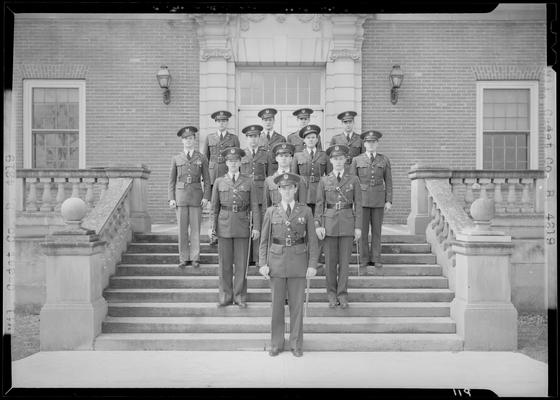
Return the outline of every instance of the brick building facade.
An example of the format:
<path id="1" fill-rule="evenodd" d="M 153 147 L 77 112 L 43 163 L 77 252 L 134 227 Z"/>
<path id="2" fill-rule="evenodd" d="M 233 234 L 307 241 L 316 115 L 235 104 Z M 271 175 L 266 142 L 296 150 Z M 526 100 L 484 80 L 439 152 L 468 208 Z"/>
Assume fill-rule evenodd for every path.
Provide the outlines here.
<path id="1" fill-rule="evenodd" d="M 219 109 L 227 109 L 234 113 L 229 129 L 238 134 L 246 123 L 259 122 L 254 111 L 260 104 L 243 100 L 242 73 L 251 73 L 254 78 L 286 73 L 288 83 L 292 74 L 307 73 L 318 78 L 316 114 L 326 142 L 342 128 L 336 114 L 349 109 L 357 110 L 356 130 L 377 129 L 385 134 L 378 151 L 390 157 L 393 166 L 394 208 L 385 218 L 388 223 L 405 223 L 410 209 L 410 183 L 407 173 L 411 165 L 417 162 L 444 167 L 463 169 L 482 169 L 481 90 L 495 82 L 530 91 L 528 108 L 532 126 L 528 127 L 526 149 L 527 169 L 543 168 L 543 71 L 546 65 L 546 11 L 544 5 L 501 5 L 490 14 L 357 14 L 353 15 L 203 14 L 15 14 L 13 79 L 16 114 L 18 168 L 33 166 L 34 152 L 25 104 L 30 101 L 25 82 L 84 82 L 85 100 L 79 105 L 85 113 L 85 125 L 81 133 L 80 168 L 145 164 L 152 170 L 149 180 L 149 212 L 154 223 L 175 222 L 175 215 L 167 206 L 167 179 L 171 156 L 182 148 L 175 134 L 182 125 L 198 125 L 203 139 L 214 126 L 208 115 Z M 293 131 L 290 110 L 307 105 L 298 99 L 281 104 L 268 102 L 260 105 L 278 107 L 286 116 L 277 122 L 285 136 Z M 165 105 L 154 74 L 165 64 L 172 75 L 170 105 Z M 389 72 L 398 63 L 405 74 L 397 105 L 390 102 Z"/>

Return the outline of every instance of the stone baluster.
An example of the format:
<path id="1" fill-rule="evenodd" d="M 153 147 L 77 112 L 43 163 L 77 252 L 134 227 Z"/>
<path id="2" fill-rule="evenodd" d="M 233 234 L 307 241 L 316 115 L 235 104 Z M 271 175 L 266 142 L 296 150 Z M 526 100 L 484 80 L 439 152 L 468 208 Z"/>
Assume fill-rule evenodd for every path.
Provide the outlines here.
<path id="1" fill-rule="evenodd" d="M 437 237 L 439 242 L 441 243 L 441 242 L 440 238 L 444 228 L 445 223 L 443 214 L 442 213 L 440 209 L 438 207 L 438 222 L 436 227 L 435 230 L 436 237 Z"/>
<path id="2" fill-rule="evenodd" d="M 99 199 L 101 200 L 101 199 L 107 190 L 108 188 L 108 182 L 109 182 L 108 178 L 98 178 L 97 181 L 101 186 Z"/>
<path id="3" fill-rule="evenodd" d="M 491 189 L 491 179 L 489 178 L 479 178 L 478 182 L 480 186 L 480 198 L 484 199 L 488 199 L 488 196 L 487 189 Z"/>
<path id="4" fill-rule="evenodd" d="M 534 204 L 531 198 L 530 193 L 531 187 L 534 187 L 533 182 L 535 181 L 531 178 L 522 178 L 521 183 L 523 188 L 521 202 L 521 212 L 526 213 L 533 213 L 535 210 Z"/>
<path id="5" fill-rule="evenodd" d="M 63 202 L 66 198 L 65 188 L 65 184 L 68 180 L 65 178 L 54 178 L 54 181 L 57 185 L 57 191 L 56 200 L 55 211 L 59 211 L 61 206 Z"/>
<path id="6" fill-rule="evenodd" d="M 51 178 L 39 178 L 40 182 L 43 183 L 42 204 L 41 202 L 40 211 L 44 211 L 48 212 L 53 210 L 52 202 L 51 189 Z"/>
<path id="7" fill-rule="evenodd" d="M 464 183 L 463 180 L 463 178 L 451 178 L 450 181 L 451 186 L 453 195 L 454 195 L 458 200 L 460 195 L 461 189 Z"/>
<path id="8" fill-rule="evenodd" d="M 447 224 L 446 222 L 446 227 L 445 231 L 446 235 L 445 240 L 443 245 L 443 249 L 446 250 L 450 247 L 453 240 L 453 235 L 451 227 L 448 222 Z"/>
<path id="9" fill-rule="evenodd" d="M 36 178 L 26 178 L 25 182 L 30 184 L 29 185 L 29 194 L 27 199 L 26 210 L 29 211 L 38 211 L 37 200 L 37 191 L 36 187 L 38 179 Z"/>
<path id="10" fill-rule="evenodd" d="M 430 226 L 433 230 L 438 225 L 439 221 L 439 216 L 440 218 L 438 207 L 437 209 L 437 204 L 434 202 L 432 202 L 432 212 L 431 210 L 432 221 L 430 225 Z"/>
<path id="11" fill-rule="evenodd" d="M 86 185 L 86 189 L 85 201 L 89 209 L 93 208 L 94 204 L 94 195 L 93 190 L 94 186 L 95 178 L 83 178 L 83 181 Z"/>
<path id="12" fill-rule="evenodd" d="M 507 180 L 508 186 L 509 184 L 508 190 L 507 203 L 506 210 L 507 212 L 518 213 L 520 210 L 516 203 L 516 185 L 519 183 L 520 179 L 518 178 L 508 178 Z"/>
<path id="13" fill-rule="evenodd" d="M 494 186 L 494 196 L 495 206 L 496 212 L 502 213 L 506 211 L 506 205 L 504 201 L 501 188 L 502 184 L 506 181 L 504 178 L 496 178 L 493 180 Z"/>
<path id="14" fill-rule="evenodd" d="M 71 197 L 76 198 L 80 198 L 80 192 L 79 188 L 81 180 L 80 178 L 74 178 L 70 177 L 69 179 L 68 177 L 68 182 L 72 183 L 72 190 Z"/>
<path id="15" fill-rule="evenodd" d="M 442 223 L 443 227 L 439 236 L 438 234 L 438 240 L 440 244 L 444 242 L 448 235 L 449 224 L 448 223 L 443 217 L 442 219 Z"/>
<path id="16" fill-rule="evenodd" d="M 474 200 L 473 186 L 476 182 L 476 179 L 472 178 L 465 178 L 464 182 L 465 182 L 466 187 L 465 196 L 465 210 L 468 214 L 471 205 Z"/>

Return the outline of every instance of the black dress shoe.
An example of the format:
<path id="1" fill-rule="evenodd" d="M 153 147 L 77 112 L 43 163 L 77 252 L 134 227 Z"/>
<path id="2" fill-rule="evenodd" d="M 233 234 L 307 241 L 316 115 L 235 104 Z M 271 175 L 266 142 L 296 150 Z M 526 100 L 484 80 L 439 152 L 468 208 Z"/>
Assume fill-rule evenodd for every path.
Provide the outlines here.
<path id="1" fill-rule="evenodd" d="M 256 264 L 256 262 L 254 261 L 250 261 L 249 264 L 249 266 L 255 266 Z"/>
<path id="2" fill-rule="evenodd" d="M 363 268 L 368 268 L 366 267 L 370 264 L 366 262 L 362 262 L 364 263 L 360 263 L 360 268 L 365 269 Z"/>
<path id="3" fill-rule="evenodd" d="M 193 268 L 197 269 L 198 267 L 199 269 L 200 265 L 199 261 L 192 261 L 192 264 Z"/>
<path id="4" fill-rule="evenodd" d="M 372 261 L 370 261 L 369 260 L 368 265 L 373 266 L 376 264 Z"/>
<path id="5" fill-rule="evenodd" d="M 271 349 L 268 354 L 269 354 L 269 356 L 273 357 L 279 355 L 280 352 L 282 352 L 278 349 Z"/>
<path id="6" fill-rule="evenodd" d="M 302 357 L 303 355 L 303 354 L 302 350 L 296 349 L 292 349 L 291 351 L 294 356 L 297 357 Z"/>
<path id="7" fill-rule="evenodd" d="M 178 263 L 178 268 L 182 269 L 186 269 L 184 268 L 188 265 L 187 261 L 183 261 L 182 263 L 181 261 L 179 265 Z"/>

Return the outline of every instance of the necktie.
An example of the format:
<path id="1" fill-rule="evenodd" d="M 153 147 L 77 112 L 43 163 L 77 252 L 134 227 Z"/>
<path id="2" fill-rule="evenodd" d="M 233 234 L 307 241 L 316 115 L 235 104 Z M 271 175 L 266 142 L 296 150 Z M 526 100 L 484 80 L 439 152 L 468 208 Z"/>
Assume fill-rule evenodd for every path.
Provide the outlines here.
<path id="1" fill-rule="evenodd" d="M 337 179 L 339 183 L 341 180 L 341 176 L 339 172 L 337 175 Z"/>
<path id="2" fill-rule="evenodd" d="M 220 132 L 220 140 L 221 142 L 224 138 L 224 135 Z"/>
<path id="3" fill-rule="evenodd" d="M 232 177 L 232 181 L 234 184 L 236 180 L 235 175 L 235 173 Z"/>
<path id="4" fill-rule="evenodd" d="M 255 157 L 256 153 L 255 149 L 252 150 L 253 157 Z"/>
<path id="5" fill-rule="evenodd" d="M 191 156 L 190 152 L 187 152 L 187 159 L 190 160 L 191 160 Z"/>
<path id="6" fill-rule="evenodd" d="M 350 136 L 348 133 L 346 136 L 348 142 L 350 142 Z"/>
<path id="7" fill-rule="evenodd" d="M 291 208 L 289 203 L 287 206 L 286 213 L 288 217 L 289 217 L 291 213 Z"/>
<path id="8" fill-rule="evenodd" d="M 268 131 L 267 134 L 267 140 L 270 141 L 271 136 L 270 135 L 270 131 Z"/>
<path id="9" fill-rule="evenodd" d="M 374 160 L 374 156 L 371 152 L 370 154 L 370 161 L 372 164 Z"/>
<path id="10" fill-rule="evenodd" d="M 310 155 L 311 155 L 311 159 L 315 158 L 314 157 L 314 152 L 315 151 L 311 150 Z"/>

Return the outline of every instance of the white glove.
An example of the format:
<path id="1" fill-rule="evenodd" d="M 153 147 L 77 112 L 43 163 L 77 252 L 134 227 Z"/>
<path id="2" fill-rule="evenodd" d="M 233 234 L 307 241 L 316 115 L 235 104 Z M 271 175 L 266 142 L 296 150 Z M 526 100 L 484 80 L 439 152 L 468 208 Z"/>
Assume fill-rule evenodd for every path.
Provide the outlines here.
<path id="1" fill-rule="evenodd" d="M 384 211 L 389 211 L 391 209 L 392 205 L 390 202 L 386 202 L 384 207 Z"/>
<path id="2" fill-rule="evenodd" d="M 209 229 L 208 234 L 209 238 L 212 238 L 215 234 L 216 233 L 212 230 L 214 229 Z"/>
<path id="3" fill-rule="evenodd" d="M 207 199 L 203 198 L 201 201 L 201 204 L 202 208 L 205 208 L 209 202 Z"/>
<path id="4" fill-rule="evenodd" d="M 176 200 L 170 200 L 169 202 L 169 206 L 171 209 L 176 208 L 177 204 L 176 206 Z"/>
<path id="5" fill-rule="evenodd" d="M 259 272 L 264 278 L 268 280 L 270 278 L 269 276 L 269 272 L 270 270 L 268 266 L 267 265 L 263 265 L 263 266 L 259 268 Z"/>
<path id="6" fill-rule="evenodd" d="M 354 236 L 356 241 L 358 241 L 361 237 L 361 229 L 356 228 L 355 231 Z"/>
<path id="7" fill-rule="evenodd" d="M 316 275 L 317 271 L 315 268 L 311 268 L 311 267 L 307 269 L 306 274 L 306 278 L 310 278 Z"/>
<path id="8" fill-rule="evenodd" d="M 315 228 L 317 236 L 319 240 L 323 240 L 325 237 L 326 232 L 324 227 L 319 227 Z"/>
<path id="9" fill-rule="evenodd" d="M 253 230 L 252 233 L 252 238 L 253 240 L 257 240 L 259 238 L 260 234 L 261 233 L 257 230 Z"/>

